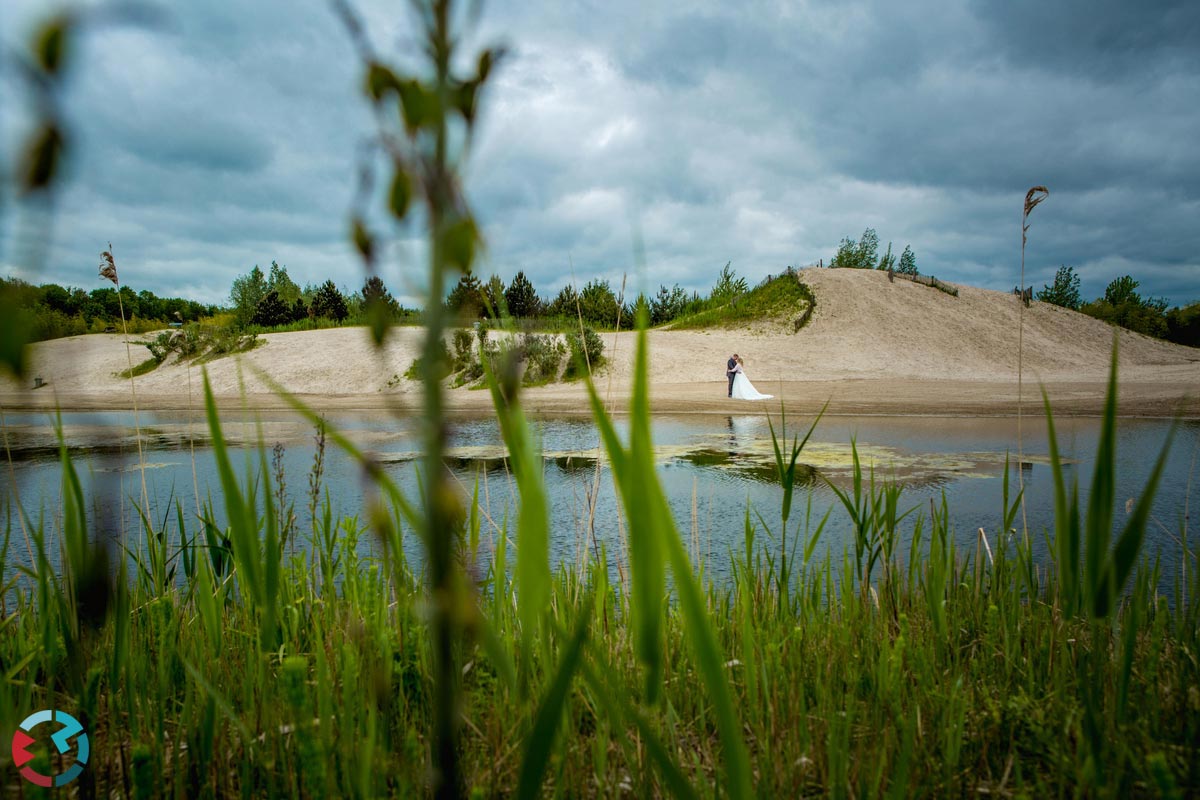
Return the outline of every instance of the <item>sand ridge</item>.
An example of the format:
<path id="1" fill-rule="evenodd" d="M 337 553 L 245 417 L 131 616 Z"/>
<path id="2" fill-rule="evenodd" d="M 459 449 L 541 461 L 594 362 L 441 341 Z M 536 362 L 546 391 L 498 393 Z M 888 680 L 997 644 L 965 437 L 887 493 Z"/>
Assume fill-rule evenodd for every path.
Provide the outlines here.
<path id="1" fill-rule="evenodd" d="M 813 410 L 829 399 L 831 413 L 929 413 L 1008 414 L 1017 410 L 1018 327 L 1023 315 L 1023 402 L 1036 411 L 1040 406 L 1038 384 L 1044 384 L 1057 406 L 1070 413 L 1096 413 L 1100 410 L 1115 328 L 1084 315 L 1036 301 L 1026 310 L 1015 295 L 960 285 L 958 297 L 876 271 L 811 269 L 799 273 L 816 297 L 816 310 L 808 326 L 793 334 L 789 320 L 742 330 L 656 330 L 649 332 L 652 396 L 656 409 L 680 412 L 729 413 L 724 393 L 724 363 L 729 354 L 738 351 L 758 389 L 784 397 L 790 407 Z M 172 409 L 201 403 L 201 369 L 206 370 L 215 395 L 227 403 L 241 398 L 254 405 L 281 405 L 255 373 L 259 370 L 316 406 L 363 408 L 397 406 L 417 411 L 419 385 L 402 377 L 419 353 L 422 329 L 394 328 L 383 349 L 374 348 L 366 328 L 343 328 L 264 335 L 264 344 L 247 354 L 219 359 L 200 367 L 170 362 L 135 380 L 142 404 Z M 48 385 L 32 392 L 6 379 L 0 383 L 0 403 L 7 407 L 128 408 L 131 402 L 129 382 L 116 376 L 128 366 L 123 335 L 80 336 L 40 343 L 31 348 L 32 373 Z M 1200 416 L 1200 351 L 1118 330 L 1123 413 Z M 608 361 L 596 384 L 620 409 L 631 383 L 635 333 L 603 333 Z M 544 413 L 586 412 L 583 385 L 574 382 L 527 390 L 529 408 Z M 487 393 L 460 387 L 447 392 L 451 410 L 484 412 L 491 403 Z M 144 361 L 149 352 L 138 343 L 149 336 L 131 336 L 133 364 Z"/>

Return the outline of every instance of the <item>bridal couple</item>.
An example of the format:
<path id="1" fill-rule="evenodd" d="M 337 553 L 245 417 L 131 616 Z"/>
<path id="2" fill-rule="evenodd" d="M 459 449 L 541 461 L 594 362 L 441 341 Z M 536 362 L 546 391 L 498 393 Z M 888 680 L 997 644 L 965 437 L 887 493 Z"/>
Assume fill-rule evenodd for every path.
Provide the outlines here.
<path id="1" fill-rule="evenodd" d="M 746 375 L 743 361 L 739 355 L 734 353 L 727 362 L 728 397 L 733 399 L 750 400 L 762 400 L 771 399 L 773 395 L 759 393 L 755 388 Z"/>

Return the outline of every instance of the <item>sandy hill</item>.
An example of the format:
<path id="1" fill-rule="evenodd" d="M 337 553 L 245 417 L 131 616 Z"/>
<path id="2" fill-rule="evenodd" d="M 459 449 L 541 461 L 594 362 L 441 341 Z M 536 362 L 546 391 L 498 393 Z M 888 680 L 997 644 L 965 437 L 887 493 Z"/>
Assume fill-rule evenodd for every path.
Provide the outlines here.
<path id="1" fill-rule="evenodd" d="M 1025 397 L 1036 399 L 1036 383 L 1045 382 L 1087 414 L 1098 407 L 1114 334 L 1113 327 L 1077 313 L 1038 302 L 1025 310 L 1012 294 L 958 285 L 958 297 L 876 271 L 809 269 L 799 274 L 816 296 L 816 310 L 809 324 L 796 334 L 788 324 L 761 324 L 749 329 L 650 332 L 655 404 L 666 410 L 724 412 L 724 362 L 732 351 L 743 355 L 750 376 L 760 389 L 811 404 L 832 397 L 835 410 L 1008 413 L 1015 396 L 1019 325 L 1023 314 Z M 288 389 L 330 405 L 373 405 L 389 401 L 414 402 L 419 387 L 401 377 L 418 355 L 422 331 L 412 328 L 395 329 L 384 351 L 373 349 L 364 328 L 339 329 L 265 335 L 265 344 L 242 357 L 221 359 L 206 365 L 216 395 L 238 397 L 243 383 L 248 394 L 265 397 L 268 388 L 254 376 L 254 369 L 263 370 Z M 40 343 L 33 348 L 33 372 L 49 384 L 36 392 L 21 391 L 11 382 L 0 384 L 0 401 L 9 406 L 60 403 L 66 407 L 129 406 L 129 384 L 114 375 L 128 366 L 123 337 L 117 335 L 92 335 Z M 1170 413 L 1183 395 L 1200 395 L 1200 351 L 1122 331 L 1118 333 L 1123 391 L 1148 402 L 1131 408 L 1138 413 Z M 170 362 L 137 380 L 138 394 L 147 404 L 165 408 L 197 402 L 201 391 L 199 370 Z M 633 334 L 604 334 L 609 365 L 598 384 L 619 398 L 628 384 L 632 368 Z M 584 411 L 579 384 L 559 384 L 530 391 L 531 406 L 548 411 Z M 465 408 L 482 408 L 489 402 L 486 391 L 452 390 L 450 403 Z M 133 346 L 134 364 L 148 356 L 145 347 Z"/>
<path id="2" fill-rule="evenodd" d="M 1017 378 L 1019 321 L 1024 316 L 1023 364 L 1026 377 L 1046 380 L 1103 377 L 1108 368 L 1115 328 L 1077 312 L 1038 302 L 1023 310 L 1016 295 L 958 285 L 958 297 L 901 278 L 889 283 L 886 273 L 870 270 L 810 268 L 799 274 L 816 296 L 816 308 L 810 323 L 796 335 L 784 326 L 776 332 L 745 336 L 736 330 L 703 332 L 654 332 L 655 370 L 661 379 L 676 382 L 694 381 L 697 368 L 721 371 L 726 351 L 733 349 L 744 357 L 751 377 L 790 380 L 853 377 L 1008 381 Z M 1200 363 L 1200 351 L 1122 330 L 1118 333 L 1120 362 L 1133 376 L 1164 367 L 1186 367 Z"/>

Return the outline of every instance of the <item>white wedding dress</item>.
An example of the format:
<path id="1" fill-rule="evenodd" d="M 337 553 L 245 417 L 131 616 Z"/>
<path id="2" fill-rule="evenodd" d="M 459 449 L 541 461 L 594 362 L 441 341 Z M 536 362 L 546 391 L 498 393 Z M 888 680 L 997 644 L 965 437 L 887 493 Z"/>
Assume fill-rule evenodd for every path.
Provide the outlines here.
<path id="1" fill-rule="evenodd" d="M 732 391 L 732 398 L 743 400 L 762 400 L 771 399 L 774 395 L 759 393 L 747 377 L 740 365 L 735 372 L 735 376 Z"/>

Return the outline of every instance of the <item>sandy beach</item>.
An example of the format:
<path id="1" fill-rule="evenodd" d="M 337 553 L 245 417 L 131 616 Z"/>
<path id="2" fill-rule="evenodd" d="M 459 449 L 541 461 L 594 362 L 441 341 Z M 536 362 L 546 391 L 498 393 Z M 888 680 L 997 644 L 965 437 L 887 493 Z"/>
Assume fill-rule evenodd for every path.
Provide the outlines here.
<path id="1" fill-rule="evenodd" d="M 654 330 L 649 333 L 653 409 L 660 412 L 722 414 L 752 410 L 757 404 L 725 398 L 724 360 L 734 351 L 745 359 L 747 372 L 759 390 L 782 398 L 789 411 L 812 414 L 828 401 L 830 414 L 1003 415 L 1040 412 L 1043 386 L 1058 414 L 1091 415 L 1101 411 L 1115 328 L 1076 312 L 1037 302 L 1025 310 L 1012 294 L 961 286 L 957 297 L 875 271 L 808 269 L 800 274 L 816 295 L 816 310 L 808 326 L 794 334 L 790 319 L 757 323 L 750 329 L 692 331 Z M 287 405 L 259 376 L 261 372 L 317 409 L 397 408 L 419 414 L 420 386 L 402 377 L 419 353 L 422 329 L 394 328 L 384 349 L 375 349 L 365 328 L 345 328 L 265 335 L 263 344 L 247 354 L 215 360 L 201 367 L 170 361 L 135 380 L 139 407 L 177 410 L 202 404 L 202 371 L 206 371 L 219 402 L 269 408 Z M 9 409 L 40 408 L 87 409 L 132 407 L 131 385 L 117 374 L 129 366 L 124 336 L 111 334 L 80 336 L 40 343 L 31 348 L 32 375 L 46 384 L 36 391 L 7 379 L 0 383 L 0 405 Z M 1120 365 L 1120 411 L 1123 416 L 1200 416 L 1200 351 L 1121 330 L 1116 333 Z M 622 410 L 630 390 L 635 333 L 603 333 L 607 363 L 597 376 L 596 384 L 612 409 Z M 560 383 L 526 390 L 525 403 L 532 412 L 549 415 L 588 413 L 583 384 Z M 486 413 L 492 403 L 487 392 L 458 387 L 447 392 L 450 412 Z M 149 336 L 130 336 L 134 365 L 149 356 L 141 343 Z M 1022 331 L 1022 381 L 1018 387 L 1018 331 Z"/>

